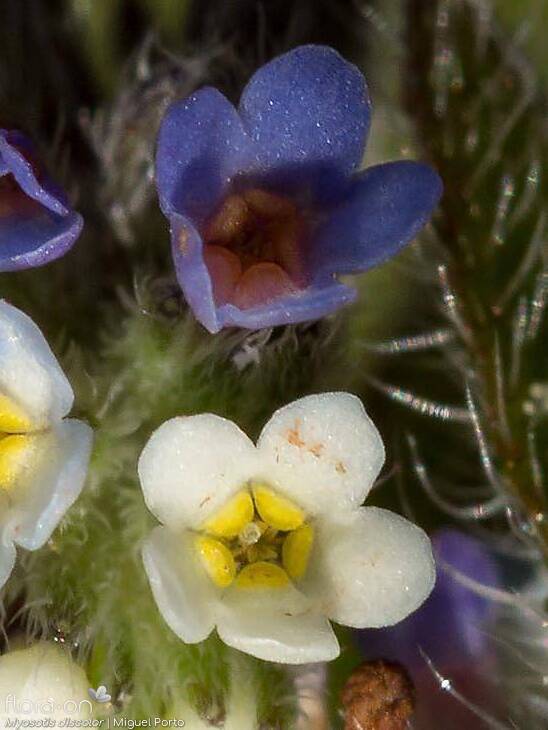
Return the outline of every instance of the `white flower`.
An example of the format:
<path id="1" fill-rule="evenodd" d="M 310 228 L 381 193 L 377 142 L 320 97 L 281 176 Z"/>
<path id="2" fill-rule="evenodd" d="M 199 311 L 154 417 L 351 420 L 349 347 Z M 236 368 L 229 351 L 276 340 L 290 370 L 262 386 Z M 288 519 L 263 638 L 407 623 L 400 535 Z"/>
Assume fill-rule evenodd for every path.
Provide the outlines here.
<path id="1" fill-rule="evenodd" d="M 224 643 L 263 659 L 293 664 L 334 659 L 339 653 L 339 646 L 328 619 L 353 627 L 380 627 L 396 623 L 416 609 L 428 595 L 434 583 L 435 573 L 430 543 L 423 531 L 399 516 L 383 509 L 360 507 L 384 462 L 384 448 L 379 434 L 357 397 L 343 393 L 330 393 L 303 398 L 277 411 L 263 430 L 256 447 L 234 423 L 211 414 L 169 419 L 152 435 L 139 460 L 139 474 L 147 506 L 164 525 L 154 528 L 143 549 L 144 564 L 156 602 L 166 622 L 185 643 L 202 642 L 215 626 Z"/>
<path id="2" fill-rule="evenodd" d="M 75 664 L 61 648 L 41 641 L 29 648 L 11 651 L 0 657 L 0 719 L 4 728 L 7 720 L 31 721 L 44 719 L 61 720 L 68 718 L 73 720 L 91 717 L 92 704 L 88 696 L 89 684 L 82 668 Z"/>
<path id="3" fill-rule="evenodd" d="M 78 496 L 84 484 L 91 450 L 92 429 L 78 420 L 64 418 L 71 410 L 74 396 L 71 387 L 38 327 L 24 313 L 0 299 L 0 587 L 5 583 L 13 568 L 16 555 L 15 543 L 29 550 L 36 550 L 46 542 L 62 517 Z"/>

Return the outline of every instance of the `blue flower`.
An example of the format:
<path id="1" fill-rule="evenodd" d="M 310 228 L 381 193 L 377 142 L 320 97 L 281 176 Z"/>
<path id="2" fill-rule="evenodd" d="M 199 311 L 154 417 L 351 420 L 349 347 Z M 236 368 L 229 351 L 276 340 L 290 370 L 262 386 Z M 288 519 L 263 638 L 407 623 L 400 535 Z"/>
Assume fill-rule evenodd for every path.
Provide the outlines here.
<path id="1" fill-rule="evenodd" d="M 70 208 L 64 194 L 38 165 L 31 142 L 20 132 L 0 129 L 0 271 L 11 271 L 41 266 L 64 255 L 71 247 L 81 232 L 83 222 L 81 216 Z"/>
<path id="2" fill-rule="evenodd" d="M 197 318 L 212 333 L 228 325 L 253 329 L 320 318 L 354 299 L 357 292 L 337 280 L 337 275 L 364 271 L 390 258 L 415 236 L 429 218 L 441 195 L 441 179 L 426 165 L 410 161 L 389 162 L 357 173 L 362 158 L 370 121 L 370 104 L 365 80 L 359 70 L 326 46 L 301 46 L 271 61 L 256 72 L 242 93 L 238 110 L 215 88 L 202 88 L 186 99 L 172 104 L 164 117 L 159 134 L 156 172 L 161 208 L 170 222 L 173 257 L 178 280 Z"/>

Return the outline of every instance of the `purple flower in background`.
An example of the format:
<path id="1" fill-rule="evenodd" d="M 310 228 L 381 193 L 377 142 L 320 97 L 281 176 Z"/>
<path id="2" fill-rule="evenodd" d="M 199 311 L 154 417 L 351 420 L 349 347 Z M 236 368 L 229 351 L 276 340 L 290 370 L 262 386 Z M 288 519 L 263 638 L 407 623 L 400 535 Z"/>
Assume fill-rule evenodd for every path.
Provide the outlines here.
<path id="1" fill-rule="evenodd" d="M 174 103 L 165 114 L 159 136 L 156 171 L 161 208 L 170 222 L 173 256 L 178 280 L 197 318 L 212 333 L 228 325 L 253 329 L 320 318 L 354 299 L 356 292 L 336 279 L 337 275 L 363 271 L 390 258 L 409 242 L 427 221 L 441 194 L 441 179 L 426 165 L 410 161 L 390 162 L 356 173 L 362 159 L 370 121 L 370 105 L 365 80 L 359 70 L 326 46 L 301 46 L 271 61 L 256 72 L 244 90 L 237 110 L 215 88 L 202 88 L 187 99 Z"/>
<path id="2" fill-rule="evenodd" d="M 29 140 L 21 132 L 0 130 L 0 271 L 11 271 L 41 266 L 65 254 L 80 234 L 83 223 L 81 216 L 69 207 L 64 194 L 37 164 L 33 148 Z"/>
<path id="3" fill-rule="evenodd" d="M 486 597 L 479 595 L 459 575 L 468 577 L 475 583 L 498 589 L 502 581 L 501 571 L 496 558 L 482 542 L 456 530 L 445 529 L 439 531 L 432 540 L 437 566 L 437 583 L 430 596 L 420 609 L 396 626 L 384 629 L 360 631 L 357 639 L 367 659 L 381 658 L 402 663 L 410 672 L 417 691 L 417 728 L 424 730 L 438 727 L 442 716 L 444 730 L 479 729 L 487 726 L 455 698 L 441 690 L 424 656 L 432 662 L 432 667 L 451 683 L 468 701 L 487 711 L 495 711 L 502 703 L 496 695 L 493 679 L 496 675 L 496 653 L 492 636 L 498 606 Z"/>

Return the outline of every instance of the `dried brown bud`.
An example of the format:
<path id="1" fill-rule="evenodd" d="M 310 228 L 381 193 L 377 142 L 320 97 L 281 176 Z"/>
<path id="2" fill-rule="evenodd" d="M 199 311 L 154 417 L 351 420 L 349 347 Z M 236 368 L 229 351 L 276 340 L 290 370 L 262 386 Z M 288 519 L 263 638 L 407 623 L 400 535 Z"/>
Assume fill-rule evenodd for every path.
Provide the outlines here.
<path id="1" fill-rule="evenodd" d="M 415 707 L 413 684 L 405 668 L 399 664 L 382 660 L 363 662 L 354 670 L 343 689 L 341 696 L 345 720 L 345 730 L 405 730 Z"/>

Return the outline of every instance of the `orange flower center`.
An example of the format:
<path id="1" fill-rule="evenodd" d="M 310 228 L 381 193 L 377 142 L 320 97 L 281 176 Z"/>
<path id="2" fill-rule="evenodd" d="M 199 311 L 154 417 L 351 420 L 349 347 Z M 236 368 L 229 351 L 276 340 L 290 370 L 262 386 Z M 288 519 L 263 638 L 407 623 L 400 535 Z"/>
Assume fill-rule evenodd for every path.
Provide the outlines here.
<path id="1" fill-rule="evenodd" d="M 227 303 L 231 303 L 243 309 L 267 303 L 277 298 L 293 294 L 304 285 L 304 267 L 302 255 L 302 242 L 305 231 L 304 221 L 293 202 L 286 198 L 260 189 L 251 189 L 242 193 L 229 195 L 206 224 L 203 231 L 204 249 L 204 259 L 212 281 L 214 299 L 217 306 Z"/>

